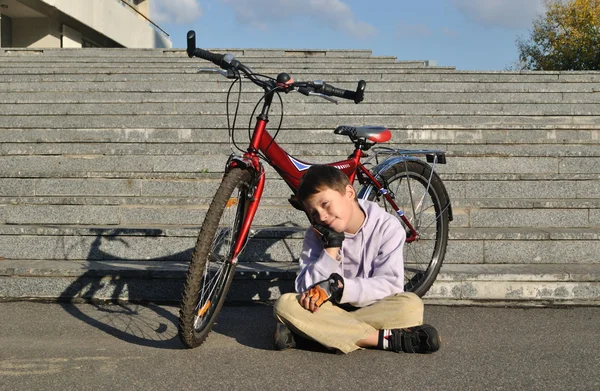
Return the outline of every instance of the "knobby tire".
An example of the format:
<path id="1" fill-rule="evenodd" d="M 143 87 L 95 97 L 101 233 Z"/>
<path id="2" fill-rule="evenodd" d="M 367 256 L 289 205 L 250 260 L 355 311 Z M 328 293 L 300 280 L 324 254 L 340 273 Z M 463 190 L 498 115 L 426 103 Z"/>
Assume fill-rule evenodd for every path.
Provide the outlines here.
<path id="1" fill-rule="evenodd" d="M 180 311 L 179 326 L 179 336 L 186 347 L 191 348 L 197 347 L 204 342 L 212 328 L 223 305 L 224 301 L 233 279 L 236 264 L 231 262 L 231 253 L 239 235 L 239 231 L 246 212 L 248 191 L 251 175 L 250 171 L 240 168 L 234 168 L 225 174 L 207 212 L 194 248 L 186 277 Z M 226 219 L 231 217 L 231 213 L 235 213 L 230 228 Z"/>

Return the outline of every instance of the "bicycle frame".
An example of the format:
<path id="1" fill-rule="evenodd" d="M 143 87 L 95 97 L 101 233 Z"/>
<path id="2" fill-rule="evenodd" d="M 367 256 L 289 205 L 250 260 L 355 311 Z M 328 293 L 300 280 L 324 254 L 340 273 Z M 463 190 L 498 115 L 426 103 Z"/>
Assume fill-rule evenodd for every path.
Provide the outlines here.
<path id="1" fill-rule="evenodd" d="M 252 169 L 255 173 L 255 183 L 251 192 L 250 202 L 241 227 L 239 235 L 232 254 L 231 262 L 235 263 L 246 242 L 250 227 L 258 207 L 264 188 L 265 177 L 264 170 L 259 158 L 259 152 L 265 156 L 269 164 L 274 168 L 295 194 L 298 188 L 303 172 L 310 167 L 311 163 L 304 162 L 293 157 L 280 147 L 266 129 L 268 121 L 268 114 L 274 93 L 266 94 L 262 111 L 257 119 L 248 150 L 242 156 L 232 155 L 229 159 L 226 166 L 226 172 L 235 167 L 242 167 Z M 370 182 L 395 210 L 406 226 L 407 230 L 406 242 L 410 243 L 418 238 L 418 233 L 407 218 L 402 213 L 394 200 L 384 187 L 375 177 L 359 160 L 365 155 L 360 148 L 356 148 L 347 159 L 326 164 L 342 170 L 348 177 L 353 185 L 359 172 L 359 183 Z"/>

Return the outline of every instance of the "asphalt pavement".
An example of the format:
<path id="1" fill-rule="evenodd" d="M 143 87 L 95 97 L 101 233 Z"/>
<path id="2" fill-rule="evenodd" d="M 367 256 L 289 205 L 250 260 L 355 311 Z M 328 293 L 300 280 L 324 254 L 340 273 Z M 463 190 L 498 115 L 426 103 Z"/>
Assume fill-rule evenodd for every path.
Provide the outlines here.
<path id="1" fill-rule="evenodd" d="M 197 349 L 184 349 L 177 336 L 177 308 L 172 306 L 131 304 L 112 305 L 3 302 L 0 306 L 0 390 L 160 390 L 427 390 L 600 390 L 600 307 L 544 308 L 499 308 L 426 306 L 426 321 L 439 329 L 443 338 L 442 350 L 432 355 L 421 355 L 364 350 L 343 356 L 320 351 L 294 350 L 279 352 L 272 350 L 272 308 L 266 304 L 225 307 L 207 341 Z"/>

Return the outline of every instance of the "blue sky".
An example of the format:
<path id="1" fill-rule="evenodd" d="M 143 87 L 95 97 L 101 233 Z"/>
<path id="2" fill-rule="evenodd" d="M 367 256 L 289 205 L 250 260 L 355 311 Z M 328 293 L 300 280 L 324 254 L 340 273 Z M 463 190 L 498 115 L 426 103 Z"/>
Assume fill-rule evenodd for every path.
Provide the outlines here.
<path id="1" fill-rule="evenodd" d="M 205 48 L 280 48 L 303 49 L 369 49 L 376 55 L 394 56 L 401 60 L 434 60 L 440 66 L 455 66 L 460 70 L 505 70 L 517 61 L 516 40 L 518 36 L 527 37 L 535 17 L 544 11 L 542 0 L 374 0 L 152 0 L 151 18 L 170 34 L 174 48 L 184 48 L 186 31 L 193 29 L 197 34 L 197 46 Z"/>

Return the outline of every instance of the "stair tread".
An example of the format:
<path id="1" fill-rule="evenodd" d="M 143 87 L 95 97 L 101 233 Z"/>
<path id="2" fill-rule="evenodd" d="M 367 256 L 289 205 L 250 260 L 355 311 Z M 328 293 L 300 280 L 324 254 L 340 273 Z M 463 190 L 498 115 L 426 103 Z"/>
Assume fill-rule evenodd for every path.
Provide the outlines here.
<path id="1" fill-rule="evenodd" d="M 96 276 L 115 275 L 145 278 L 182 278 L 187 271 L 188 263 L 177 261 L 107 261 L 14 260 L 2 259 L 0 263 L 0 275 L 18 277 L 55 277 Z M 517 280 L 540 281 L 548 280 L 591 281 L 600 281 L 600 264 L 537 264 L 533 265 L 515 264 L 444 264 L 438 277 L 439 281 L 458 280 Z M 243 279 L 294 278 L 299 267 L 296 262 L 244 262 L 237 265 L 236 272 L 236 278 Z"/>

